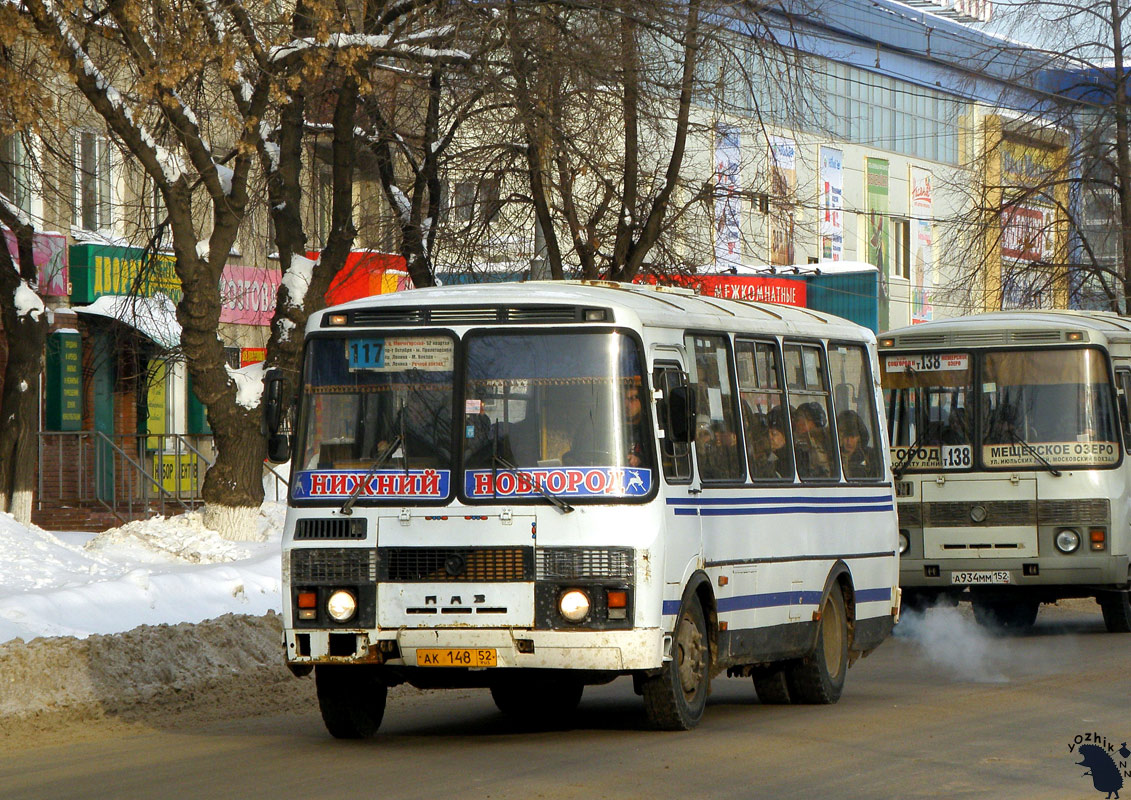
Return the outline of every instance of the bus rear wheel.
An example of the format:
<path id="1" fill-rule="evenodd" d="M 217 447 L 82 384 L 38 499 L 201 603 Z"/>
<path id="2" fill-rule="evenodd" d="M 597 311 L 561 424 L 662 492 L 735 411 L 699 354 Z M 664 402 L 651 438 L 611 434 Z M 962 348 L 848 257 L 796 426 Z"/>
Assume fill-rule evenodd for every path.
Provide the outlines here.
<path id="1" fill-rule="evenodd" d="M 582 697 L 584 685 L 579 681 L 566 678 L 532 677 L 528 675 L 518 675 L 508 680 L 498 682 L 490 687 L 492 698 L 501 713 L 516 720 L 557 722 L 565 719 L 575 711 Z"/>
<path id="2" fill-rule="evenodd" d="M 1035 623 L 1040 603 L 1035 600 L 1013 600 L 981 597 L 976 595 L 971 598 L 971 604 L 976 622 L 983 627 L 1009 633 L 1019 633 L 1028 630 Z"/>
<path id="3" fill-rule="evenodd" d="M 687 730 L 696 726 L 704 713 L 710 681 L 710 653 L 706 621 L 700 600 L 693 594 L 681 610 L 672 641 L 671 660 L 664 663 L 659 674 L 649 677 L 643 681 L 642 690 L 646 716 L 653 727 L 662 730 Z"/>
<path id="4" fill-rule="evenodd" d="M 1097 599 L 1101 606 L 1103 617 L 1107 631 L 1113 633 L 1126 633 L 1131 632 L 1131 590 L 1104 592 Z"/>
<path id="5" fill-rule="evenodd" d="M 361 739 L 373 736 L 381 724 L 387 701 L 387 686 L 371 667 L 362 665 L 318 665 L 315 670 L 315 678 L 318 701 L 324 723 L 331 736 L 342 739 Z"/>
<path id="6" fill-rule="evenodd" d="M 813 652 L 789 668 L 786 674 L 790 698 L 794 703 L 813 704 L 831 704 L 838 701 L 842 692 L 848 666 L 848 636 L 847 614 L 843 593 L 835 583 L 822 605 L 816 645 Z"/>

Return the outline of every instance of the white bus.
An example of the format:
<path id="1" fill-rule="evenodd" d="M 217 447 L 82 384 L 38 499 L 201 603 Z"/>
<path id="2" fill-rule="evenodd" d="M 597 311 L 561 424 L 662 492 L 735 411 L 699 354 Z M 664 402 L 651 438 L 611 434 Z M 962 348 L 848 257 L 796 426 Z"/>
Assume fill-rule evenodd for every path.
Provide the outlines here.
<path id="1" fill-rule="evenodd" d="M 970 600 L 979 623 L 1007 629 L 1025 629 L 1034 623 L 1040 604 L 1073 597 L 1096 597 L 1109 632 L 1131 631 L 1129 497 L 1131 466 L 1124 458 L 1124 444 L 1129 434 L 1126 396 L 1131 384 L 1131 320 L 1103 312 L 1009 311 L 931 322 L 891 331 L 880 337 L 880 360 L 900 510 L 901 578 L 905 601 L 924 607 L 939 600 Z"/>
<path id="2" fill-rule="evenodd" d="M 286 661 L 297 675 L 314 670 L 323 719 L 334 737 L 370 736 L 381 722 L 388 686 L 487 687 L 504 714 L 544 717 L 574 710 L 585 687 L 631 674 L 651 725 L 685 730 L 700 721 L 712 675 L 750 676 L 763 702 L 832 703 L 839 698 L 849 663 L 878 646 L 891 631 L 899 605 L 896 511 L 886 452 L 873 333 L 842 319 L 799 309 L 697 296 L 692 291 L 609 283 L 552 282 L 451 287 L 368 298 L 322 311 L 309 319 L 295 433 L 272 435 L 273 453 L 292 456 L 292 477 L 283 552 Z M 276 431 L 280 375 L 267 378 L 268 425 Z"/>

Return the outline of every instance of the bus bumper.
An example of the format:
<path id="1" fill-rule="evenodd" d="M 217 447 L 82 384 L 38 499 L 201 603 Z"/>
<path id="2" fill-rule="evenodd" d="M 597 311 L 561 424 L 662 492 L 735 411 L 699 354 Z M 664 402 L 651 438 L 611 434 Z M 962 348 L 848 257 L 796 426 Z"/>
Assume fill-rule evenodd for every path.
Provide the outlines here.
<path id="1" fill-rule="evenodd" d="M 638 629 L 626 631 L 541 631 L 518 629 L 424 629 L 332 631 L 326 630 L 296 631 L 288 628 L 285 632 L 286 660 L 292 666 L 353 663 L 411 667 L 425 666 L 420 650 L 493 651 L 495 668 L 519 668 L 622 672 L 658 668 L 663 663 L 664 633 L 658 629 Z"/>
<path id="2" fill-rule="evenodd" d="M 1079 555 L 999 559 L 987 558 L 945 559 L 914 559 L 903 556 L 900 561 L 900 585 L 905 589 L 956 592 L 973 587 L 991 587 L 1004 590 L 1011 588 L 1040 588 L 1063 597 L 1089 596 L 1096 590 L 1127 587 L 1130 576 L 1128 555 L 1114 556 L 1104 554 L 1100 556 Z M 1008 573 L 1008 583 L 1001 583 L 999 573 Z M 973 579 L 985 582 L 969 582 Z"/>

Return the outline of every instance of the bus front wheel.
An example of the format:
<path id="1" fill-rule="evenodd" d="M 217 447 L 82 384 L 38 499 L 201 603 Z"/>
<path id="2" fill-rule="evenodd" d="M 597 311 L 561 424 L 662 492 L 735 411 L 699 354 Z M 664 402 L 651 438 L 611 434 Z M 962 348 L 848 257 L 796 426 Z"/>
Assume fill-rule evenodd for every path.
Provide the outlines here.
<path id="1" fill-rule="evenodd" d="M 848 632 L 846 608 L 843 593 L 835 583 L 822 605 L 816 646 L 813 652 L 791 667 L 786 674 L 790 697 L 794 703 L 813 704 L 831 704 L 838 701 L 843 690 L 848 664 Z"/>
<path id="2" fill-rule="evenodd" d="M 387 701 L 387 686 L 370 667 L 363 665 L 318 665 L 315 670 L 316 691 L 322 718 L 329 733 L 337 739 L 361 739 L 373 736 L 381 724 Z"/>
<path id="3" fill-rule="evenodd" d="M 646 715 L 653 727 L 663 730 L 687 730 L 695 727 L 701 719 L 706 705 L 710 676 L 710 656 L 707 625 L 701 603 L 697 596 L 692 595 L 681 610 L 673 637 L 671 659 L 664 663 L 659 674 L 644 679 L 642 691 Z"/>
<path id="4" fill-rule="evenodd" d="M 1117 633 L 1126 633 L 1131 632 L 1131 592 L 1124 590 L 1103 593 L 1097 599 L 1101 606 L 1105 626 L 1108 632 Z"/>

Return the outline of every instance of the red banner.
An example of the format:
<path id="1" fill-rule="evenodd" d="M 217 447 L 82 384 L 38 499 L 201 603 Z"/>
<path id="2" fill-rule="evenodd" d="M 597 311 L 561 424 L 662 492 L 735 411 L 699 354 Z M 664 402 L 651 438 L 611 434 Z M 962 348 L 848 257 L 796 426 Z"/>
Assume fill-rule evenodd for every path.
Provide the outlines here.
<path id="1" fill-rule="evenodd" d="M 325 296 L 328 304 L 333 305 L 365 297 L 413 288 L 407 273 L 404 257 L 398 255 L 366 251 L 353 251 L 347 257 L 346 264 L 333 279 Z M 318 253 L 308 253 L 309 258 L 317 258 Z"/>

